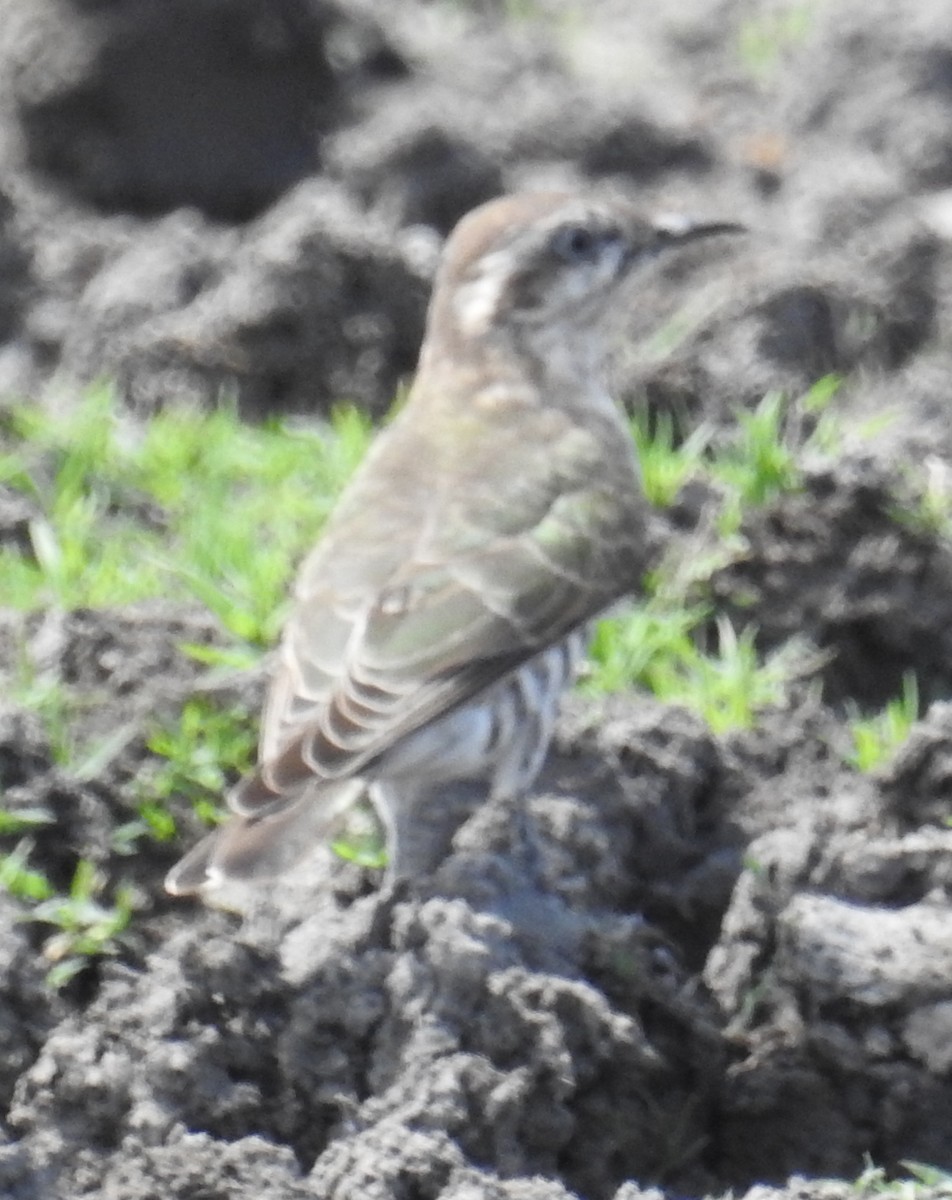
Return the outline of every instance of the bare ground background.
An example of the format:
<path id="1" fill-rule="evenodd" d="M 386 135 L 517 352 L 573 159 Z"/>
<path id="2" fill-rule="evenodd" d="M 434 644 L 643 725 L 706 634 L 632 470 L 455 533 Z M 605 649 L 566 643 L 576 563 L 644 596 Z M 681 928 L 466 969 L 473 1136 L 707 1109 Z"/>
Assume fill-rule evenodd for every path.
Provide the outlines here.
<path id="1" fill-rule="evenodd" d="M 0 0 L 0 393 L 55 399 L 88 379 L 113 377 L 130 409 L 146 414 L 174 395 L 210 401 L 228 387 L 248 414 L 321 409 L 348 397 L 382 413 L 413 364 L 438 240 L 467 208 L 501 190 L 552 183 L 609 183 L 641 194 L 647 207 L 742 219 L 754 230 L 744 246 L 700 248 L 646 286 L 618 372 L 623 397 L 719 423 L 775 387 L 794 395 L 833 370 L 847 378 L 836 402 L 847 428 L 888 410 L 894 419 L 745 523 L 749 554 L 714 580 L 719 605 L 758 623 L 765 648 L 799 631 L 824 651 L 822 697 L 809 688 L 750 732 L 715 738 L 696 717 L 633 694 L 567 704 L 556 751 L 530 808 L 539 855 L 532 871 L 519 862 L 505 813 L 484 809 L 463 828 L 439 875 L 412 897 L 382 900 L 369 874 L 329 858 L 285 895 L 269 897 L 245 920 L 165 898 L 160 882 L 176 848 L 135 861 L 139 913 L 121 954 L 58 995 L 45 988 L 38 930 L 0 893 L 0 1197 L 119 1200 L 326 1197 L 336 1200 L 633 1200 L 654 1185 L 673 1198 L 727 1190 L 840 1197 L 848 1187 L 791 1176 L 856 1178 L 867 1157 L 888 1168 L 910 1159 L 952 1170 L 952 551 L 940 535 L 896 522 L 895 494 L 944 475 L 952 459 L 952 8 L 925 0 L 536 4 L 345 0 Z M 47 808 L 59 819 L 35 838 L 39 864 L 63 887 L 80 855 L 115 875 L 130 873 L 113 848 L 146 753 L 134 722 L 185 697 L 198 668 L 178 647 L 219 638 L 212 619 L 174 599 L 138 610 L 2 616 L 0 670 L 9 677 L 23 652 L 88 703 L 86 721 L 98 731 L 132 722 L 125 748 L 92 779 L 66 777 L 32 714 L 0 703 L 0 780 L 7 809 Z M 917 671 L 925 712 L 897 759 L 873 777 L 847 766 L 849 704 L 872 710 L 897 693 L 905 670 Z M 23 511 L 0 494 L 0 538 L 22 538 Z M 651 348 L 650 334 L 675 317 L 683 334 L 671 350 Z M 253 708 L 261 683 L 250 678 L 235 693 Z"/>

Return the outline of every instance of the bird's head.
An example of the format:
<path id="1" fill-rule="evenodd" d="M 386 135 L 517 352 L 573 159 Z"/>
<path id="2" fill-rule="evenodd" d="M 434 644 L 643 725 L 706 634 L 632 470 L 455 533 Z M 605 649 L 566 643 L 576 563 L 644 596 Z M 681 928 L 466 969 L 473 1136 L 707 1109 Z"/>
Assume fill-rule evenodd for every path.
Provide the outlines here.
<path id="1" fill-rule="evenodd" d="M 481 344 L 514 343 L 523 351 L 546 359 L 563 347 L 577 356 L 579 338 L 591 338 L 603 320 L 622 279 L 640 263 L 648 262 L 668 247 L 713 234 L 738 231 L 738 225 L 670 220 L 653 222 L 637 214 L 627 201 L 565 193 L 523 193 L 496 199 L 477 208 L 460 221 L 446 245 L 434 291 L 428 325 L 428 338 L 456 351 Z"/>

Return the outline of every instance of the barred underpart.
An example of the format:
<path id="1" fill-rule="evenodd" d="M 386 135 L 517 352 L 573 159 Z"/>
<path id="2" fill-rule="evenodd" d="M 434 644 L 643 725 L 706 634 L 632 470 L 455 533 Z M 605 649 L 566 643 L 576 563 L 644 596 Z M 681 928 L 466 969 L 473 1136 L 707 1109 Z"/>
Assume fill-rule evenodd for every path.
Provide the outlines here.
<path id="1" fill-rule="evenodd" d="M 518 798 L 532 786 L 541 768 L 554 731 L 561 694 L 575 676 L 589 637 L 585 628 L 545 650 L 461 709 L 412 735 L 386 757 L 369 794 L 386 829 L 389 850 L 388 879 L 410 878 L 431 869 L 445 854 L 455 830 L 473 807 L 489 795 L 498 798 Z"/>

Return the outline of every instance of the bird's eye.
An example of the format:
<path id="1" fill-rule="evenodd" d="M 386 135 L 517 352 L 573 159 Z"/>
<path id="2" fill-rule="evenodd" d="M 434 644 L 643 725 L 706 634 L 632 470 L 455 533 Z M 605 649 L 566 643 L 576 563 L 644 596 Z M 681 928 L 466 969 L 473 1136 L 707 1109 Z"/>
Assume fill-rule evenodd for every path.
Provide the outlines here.
<path id="1" fill-rule="evenodd" d="M 558 229 L 552 237 L 551 246 L 556 255 L 564 261 L 570 263 L 577 263 L 592 260 L 597 254 L 601 240 L 591 229 L 581 225 L 569 225 Z"/>

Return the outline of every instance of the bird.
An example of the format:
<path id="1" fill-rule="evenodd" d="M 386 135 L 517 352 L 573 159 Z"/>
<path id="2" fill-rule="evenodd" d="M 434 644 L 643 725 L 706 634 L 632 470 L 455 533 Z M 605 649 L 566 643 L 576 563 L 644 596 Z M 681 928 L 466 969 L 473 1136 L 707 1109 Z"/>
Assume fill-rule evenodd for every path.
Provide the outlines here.
<path id="1" fill-rule="evenodd" d="M 228 794 L 229 819 L 195 846 L 168 874 L 165 888 L 174 895 L 202 894 L 228 881 L 276 880 L 335 832 L 349 807 L 369 798 L 387 836 L 387 882 L 411 879 L 434 867 L 434 833 L 454 791 L 520 804 L 537 777 L 553 734 L 560 697 L 575 676 L 593 619 L 638 587 L 647 564 L 649 518 L 627 421 L 608 390 L 609 330 L 625 306 L 625 282 L 657 257 L 693 240 L 740 229 L 732 222 L 645 217 L 629 197 L 571 192 L 522 192 L 491 199 L 463 217 L 447 239 L 437 271 L 415 378 L 398 413 L 379 433 L 301 566 L 263 711 L 257 767 Z"/>

